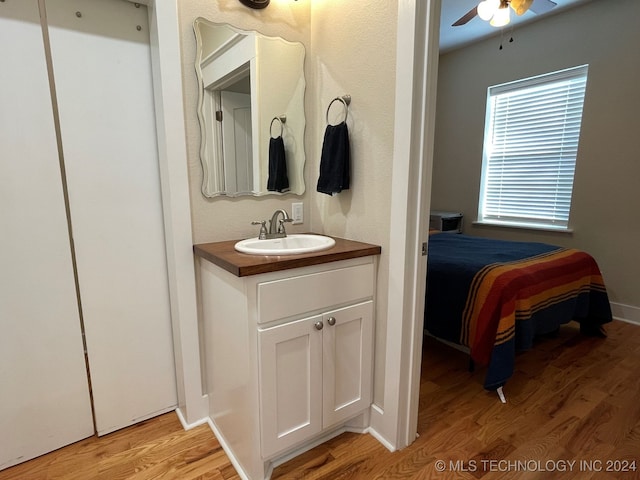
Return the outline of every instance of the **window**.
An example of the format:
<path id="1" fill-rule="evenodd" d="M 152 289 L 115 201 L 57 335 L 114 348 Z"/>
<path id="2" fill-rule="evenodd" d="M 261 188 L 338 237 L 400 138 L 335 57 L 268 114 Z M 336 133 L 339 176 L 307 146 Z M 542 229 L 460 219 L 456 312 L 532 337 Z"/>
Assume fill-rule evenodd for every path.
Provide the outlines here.
<path id="1" fill-rule="evenodd" d="M 568 226 L 574 175 L 588 69 L 586 65 L 557 72 L 490 87 L 488 93 L 481 187 L 480 192 L 478 222 L 566 230 Z"/>

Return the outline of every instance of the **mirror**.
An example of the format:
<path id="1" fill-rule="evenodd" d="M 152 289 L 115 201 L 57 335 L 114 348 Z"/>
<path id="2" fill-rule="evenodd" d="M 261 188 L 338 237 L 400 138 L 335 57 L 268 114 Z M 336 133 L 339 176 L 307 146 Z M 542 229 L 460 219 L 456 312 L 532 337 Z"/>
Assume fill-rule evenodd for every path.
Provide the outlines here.
<path id="1" fill-rule="evenodd" d="M 304 136 L 305 125 L 304 102 L 305 81 L 304 74 L 304 45 L 273 37 L 267 37 L 255 32 L 242 31 L 224 24 L 217 24 L 198 17 L 193 23 L 197 44 L 195 66 L 199 87 L 198 114 L 201 133 L 200 153 L 203 170 L 202 192 L 205 197 L 294 193 L 303 194 L 305 189 L 303 172 L 305 163 Z"/>

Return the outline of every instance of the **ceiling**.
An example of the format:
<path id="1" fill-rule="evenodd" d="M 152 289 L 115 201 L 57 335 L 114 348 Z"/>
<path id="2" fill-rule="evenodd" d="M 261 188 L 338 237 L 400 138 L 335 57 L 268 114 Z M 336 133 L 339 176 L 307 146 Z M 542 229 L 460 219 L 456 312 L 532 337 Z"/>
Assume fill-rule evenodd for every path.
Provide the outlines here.
<path id="1" fill-rule="evenodd" d="M 440 36 L 440 52 L 443 53 L 491 36 L 500 34 L 501 29 L 490 26 L 488 22 L 482 20 L 477 16 L 464 25 L 455 27 L 450 26 L 457 20 L 478 4 L 480 0 L 442 0 Z M 589 0 L 552 0 L 558 5 L 546 14 L 539 16 L 530 11 L 525 12 L 522 16 L 518 16 L 511 10 L 511 23 L 503 29 L 510 32 L 511 27 L 536 20 L 588 2 Z"/>

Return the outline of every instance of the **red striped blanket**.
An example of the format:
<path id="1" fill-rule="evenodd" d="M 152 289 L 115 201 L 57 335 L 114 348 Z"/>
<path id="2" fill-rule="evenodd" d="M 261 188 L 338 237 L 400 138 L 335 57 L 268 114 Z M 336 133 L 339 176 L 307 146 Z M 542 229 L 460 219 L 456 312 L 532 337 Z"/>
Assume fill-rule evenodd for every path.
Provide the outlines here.
<path id="1" fill-rule="evenodd" d="M 580 295 L 594 292 L 607 293 L 599 268 L 593 258 L 584 252 L 573 249 L 561 249 L 513 262 L 488 265 L 476 274 L 471 285 L 463 314 L 463 327 L 461 333 L 461 343 L 471 348 L 472 359 L 482 364 L 488 364 L 493 347 L 510 341 L 514 338 L 517 321 L 528 320 L 536 313 L 555 304 L 573 299 Z"/>

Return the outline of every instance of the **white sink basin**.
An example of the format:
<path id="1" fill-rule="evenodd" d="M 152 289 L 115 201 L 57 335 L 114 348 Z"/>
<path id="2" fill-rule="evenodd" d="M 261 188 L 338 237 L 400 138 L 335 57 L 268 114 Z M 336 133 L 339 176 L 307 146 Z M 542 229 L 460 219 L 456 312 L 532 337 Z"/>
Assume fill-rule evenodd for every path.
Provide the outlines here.
<path id="1" fill-rule="evenodd" d="M 290 255 L 314 252 L 324 250 L 335 246 L 335 240 L 326 236 L 310 234 L 290 234 L 283 238 L 265 239 L 252 238 L 239 241 L 234 246 L 237 251 L 248 254 L 259 255 Z"/>

